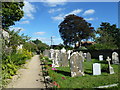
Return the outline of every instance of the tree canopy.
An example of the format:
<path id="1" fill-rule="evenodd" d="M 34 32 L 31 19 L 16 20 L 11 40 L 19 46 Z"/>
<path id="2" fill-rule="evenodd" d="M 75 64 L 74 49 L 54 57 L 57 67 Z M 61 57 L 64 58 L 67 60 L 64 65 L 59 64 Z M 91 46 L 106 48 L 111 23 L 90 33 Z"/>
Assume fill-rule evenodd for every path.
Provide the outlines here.
<path id="1" fill-rule="evenodd" d="M 61 36 L 61 37 L 63 40 L 65 45 L 75 45 L 78 41 L 78 48 L 80 45 L 80 43 L 82 39 L 87 39 L 91 37 L 93 35 L 94 29 L 95 28 L 91 27 L 91 24 L 87 22 L 81 17 L 77 16 L 73 14 L 71 15 L 69 15 L 64 18 L 64 21 L 61 22 L 59 26 L 59 32 Z"/>
<path id="2" fill-rule="evenodd" d="M 22 2 L 2 2 L 2 28 L 4 29 L 8 29 L 8 27 L 15 24 L 15 21 L 18 21 L 23 17 L 24 13 L 22 9 L 24 5 L 24 3 Z"/>
<path id="3" fill-rule="evenodd" d="M 100 26 L 97 31 L 97 34 L 99 34 L 99 37 L 96 38 L 96 42 L 105 46 L 105 44 L 107 48 L 108 46 L 110 50 L 111 47 L 111 49 L 115 49 L 116 48 L 117 50 L 118 46 L 120 49 L 120 29 L 116 27 L 116 25 L 115 24 L 111 25 L 110 23 L 106 22 L 102 22 Z"/>

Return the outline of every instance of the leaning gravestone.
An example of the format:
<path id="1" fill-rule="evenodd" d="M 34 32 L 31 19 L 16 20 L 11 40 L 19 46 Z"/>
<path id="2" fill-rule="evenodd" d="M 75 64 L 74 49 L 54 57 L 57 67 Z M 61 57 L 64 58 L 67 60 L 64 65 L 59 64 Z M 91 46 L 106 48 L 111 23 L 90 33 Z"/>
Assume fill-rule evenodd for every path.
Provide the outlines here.
<path id="1" fill-rule="evenodd" d="M 94 63 L 93 66 L 93 75 L 101 75 L 101 67 L 99 63 Z"/>
<path id="2" fill-rule="evenodd" d="M 99 55 L 99 61 L 103 61 L 103 55 Z"/>
<path id="3" fill-rule="evenodd" d="M 91 54 L 88 52 L 87 51 L 86 57 L 87 61 L 91 61 Z"/>
<path id="4" fill-rule="evenodd" d="M 79 76 L 84 76 L 83 63 L 83 58 L 78 52 L 74 52 L 74 54 L 73 52 L 70 58 L 70 65 L 71 75 L 72 77 Z"/>
<path id="5" fill-rule="evenodd" d="M 112 63 L 115 64 L 119 64 L 119 60 L 118 53 L 117 52 L 113 52 L 112 55 Z"/>
<path id="6" fill-rule="evenodd" d="M 114 74 L 114 70 L 112 66 L 110 64 L 111 59 L 108 57 L 107 57 L 106 61 L 108 61 L 108 65 L 109 71 L 110 74 Z"/>

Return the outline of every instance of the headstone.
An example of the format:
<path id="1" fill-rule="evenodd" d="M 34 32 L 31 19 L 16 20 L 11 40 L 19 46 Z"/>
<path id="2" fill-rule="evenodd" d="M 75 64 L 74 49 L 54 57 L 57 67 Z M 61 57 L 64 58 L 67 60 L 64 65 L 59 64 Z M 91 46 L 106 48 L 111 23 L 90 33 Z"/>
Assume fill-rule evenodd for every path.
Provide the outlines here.
<path id="1" fill-rule="evenodd" d="M 87 51 L 86 57 L 87 61 L 91 61 L 91 54 L 88 52 Z"/>
<path id="2" fill-rule="evenodd" d="M 81 50 L 79 53 L 82 57 L 83 59 L 83 63 L 85 59 L 84 54 Z"/>
<path id="3" fill-rule="evenodd" d="M 49 50 L 46 50 L 43 52 L 44 56 L 50 57 L 49 56 Z"/>
<path id="4" fill-rule="evenodd" d="M 54 53 L 54 65 L 55 63 L 54 67 L 59 67 L 59 60 L 58 56 L 59 54 L 59 50 L 55 50 Z"/>
<path id="5" fill-rule="evenodd" d="M 70 50 L 67 51 L 68 57 L 68 59 L 70 59 L 70 55 L 72 51 Z"/>
<path id="6" fill-rule="evenodd" d="M 94 63 L 93 66 L 93 75 L 101 75 L 101 67 L 99 63 Z"/>
<path id="7" fill-rule="evenodd" d="M 108 65 L 109 71 L 110 74 L 114 74 L 114 70 L 112 66 L 110 64 L 111 59 L 108 57 L 107 57 L 106 61 L 108 61 Z"/>
<path id="8" fill-rule="evenodd" d="M 72 53 L 72 54 L 70 58 L 70 65 L 71 75 L 72 77 L 79 76 L 84 76 L 83 63 L 83 59 L 82 61 L 83 57 L 77 52 L 76 52 Z"/>
<path id="9" fill-rule="evenodd" d="M 113 52 L 112 55 L 112 63 L 115 64 L 119 64 L 119 60 L 118 53 L 117 52 Z"/>
<path id="10" fill-rule="evenodd" d="M 83 53 L 84 58 L 86 59 L 86 53 Z"/>
<path id="11" fill-rule="evenodd" d="M 99 55 L 99 61 L 103 61 L 103 55 Z"/>
<path id="12" fill-rule="evenodd" d="M 54 49 L 50 49 L 50 59 L 54 59 L 54 55 L 53 57 L 54 53 Z"/>
<path id="13" fill-rule="evenodd" d="M 69 66 L 68 56 L 67 53 L 61 53 L 61 63 L 62 65 L 60 66 L 67 67 Z"/>
<path id="14" fill-rule="evenodd" d="M 61 53 L 65 53 L 66 51 L 66 49 L 64 47 L 61 49 Z"/>

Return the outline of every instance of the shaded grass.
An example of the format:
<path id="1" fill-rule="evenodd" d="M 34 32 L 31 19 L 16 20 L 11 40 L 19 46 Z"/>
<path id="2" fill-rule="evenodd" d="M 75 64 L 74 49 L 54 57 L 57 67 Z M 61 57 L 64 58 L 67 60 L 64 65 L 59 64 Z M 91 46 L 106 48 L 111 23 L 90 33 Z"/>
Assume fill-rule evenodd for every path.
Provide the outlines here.
<path id="1" fill-rule="evenodd" d="M 101 86 L 112 84 L 114 84 L 118 83 L 118 65 L 112 65 L 113 69 L 114 67 L 115 74 L 109 74 L 107 70 L 108 68 L 108 64 L 105 64 L 107 63 L 102 61 L 102 64 L 101 61 L 95 60 L 93 58 L 92 62 L 85 62 L 83 63 L 85 76 L 73 77 L 71 77 L 70 68 L 68 67 L 57 67 L 58 70 L 57 71 L 53 71 L 52 69 L 53 68 L 48 66 L 49 69 L 48 70 L 49 75 L 52 79 L 52 80 L 57 82 L 60 86 L 60 88 L 91 88 Z M 102 74 L 100 75 L 92 75 L 92 67 L 93 63 L 96 63 L 94 62 L 101 63 Z M 62 79 L 63 76 L 66 79 Z"/>

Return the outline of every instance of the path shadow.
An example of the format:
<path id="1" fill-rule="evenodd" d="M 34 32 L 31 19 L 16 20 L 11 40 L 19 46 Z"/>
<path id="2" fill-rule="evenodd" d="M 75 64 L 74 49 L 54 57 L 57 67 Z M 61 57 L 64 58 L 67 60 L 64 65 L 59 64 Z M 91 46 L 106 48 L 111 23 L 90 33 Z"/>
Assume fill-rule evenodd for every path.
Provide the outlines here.
<path id="1" fill-rule="evenodd" d="M 59 70 L 54 71 L 61 74 L 62 74 L 66 76 L 71 76 L 71 74 L 72 73 Z"/>

